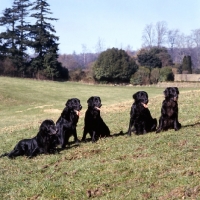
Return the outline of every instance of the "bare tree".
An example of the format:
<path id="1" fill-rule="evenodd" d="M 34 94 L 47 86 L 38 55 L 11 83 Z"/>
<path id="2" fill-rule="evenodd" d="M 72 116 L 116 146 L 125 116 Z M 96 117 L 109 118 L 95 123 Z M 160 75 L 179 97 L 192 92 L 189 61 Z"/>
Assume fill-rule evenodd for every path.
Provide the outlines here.
<path id="1" fill-rule="evenodd" d="M 83 58 L 83 64 L 84 68 L 86 66 L 86 62 L 87 56 L 86 58 L 87 54 L 87 46 L 84 44 L 82 44 L 82 50 L 83 54 L 82 52 Z"/>
<path id="2" fill-rule="evenodd" d="M 96 45 L 95 46 L 96 53 L 99 54 L 103 51 L 105 50 L 105 44 L 103 39 L 99 37 Z"/>
<path id="3" fill-rule="evenodd" d="M 167 41 L 171 49 L 173 49 L 175 44 L 176 44 L 176 41 L 179 34 L 179 30 L 177 29 L 173 30 L 169 30 L 167 33 L 167 37 L 168 37 Z"/>
<path id="4" fill-rule="evenodd" d="M 174 49 L 176 42 L 179 32 L 179 30 L 177 29 L 173 30 L 169 30 L 167 34 L 167 40 L 169 47 L 169 51 L 171 55 L 173 61 L 174 59 Z"/>
<path id="5" fill-rule="evenodd" d="M 196 30 L 192 30 L 192 38 L 194 42 L 196 47 L 200 47 L 200 29 L 194 29 Z"/>
<path id="6" fill-rule="evenodd" d="M 155 29 L 156 31 L 156 41 L 157 47 L 161 47 L 166 42 L 166 38 L 168 30 L 167 27 L 167 23 L 164 21 L 159 21 L 161 22 L 157 22 L 156 25 Z"/>
<path id="7" fill-rule="evenodd" d="M 200 68 L 200 29 L 194 29 L 196 30 L 192 30 L 192 32 L 191 36 L 194 46 L 194 50 L 195 48 L 194 54 L 192 58 L 193 66 L 194 64 L 196 68 Z"/>
<path id="8" fill-rule="evenodd" d="M 151 48 L 153 46 L 154 42 L 155 32 L 153 24 L 148 24 L 150 25 L 146 25 L 145 29 L 144 27 L 142 38 L 143 42 L 143 47 L 146 47 Z"/>

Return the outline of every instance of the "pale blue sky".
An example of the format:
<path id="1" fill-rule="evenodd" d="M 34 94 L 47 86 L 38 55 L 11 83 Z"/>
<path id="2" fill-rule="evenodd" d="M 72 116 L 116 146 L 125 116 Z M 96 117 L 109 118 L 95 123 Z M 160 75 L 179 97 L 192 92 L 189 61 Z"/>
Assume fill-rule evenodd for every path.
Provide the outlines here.
<path id="1" fill-rule="evenodd" d="M 59 49 L 60 49 L 59 53 L 64 54 L 71 54 L 74 50 L 77 54 L 83 52 L 83 45 L 85 45 L 87 52 L 96 52 L 95 47 L 99 39 L 99 38 L 103 41 L 105 49 L 115 47 L 125 49 L 129 44 L 133 50 L 137 50 L 141 48 L 142 42 L 142 32 L 147 24 L 155 24 L 160 21 L 165 21 L 167 24 L 169 29 L 179 29 L 181 33 L 187 35 L 191 34 L 191 31 L 195 29 L 200 29 L 200 0 L 49 0 L 47 1 L 50 5 L 50 8 L 53 13 L 52 17 L 59 18 L 57 22 L 53 23 L 56 31 L 56 35 L 59 36 Z M 0 13 L 7 7 L 11 7 L 13 0 L 0 0 Z"/>

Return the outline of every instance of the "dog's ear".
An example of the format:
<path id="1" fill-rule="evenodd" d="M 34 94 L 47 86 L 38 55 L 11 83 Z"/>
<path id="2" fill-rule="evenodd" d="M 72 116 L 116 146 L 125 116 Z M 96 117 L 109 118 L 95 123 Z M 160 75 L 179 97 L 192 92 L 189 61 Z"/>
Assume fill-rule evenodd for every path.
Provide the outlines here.
<path id="1" fill-rule="evenodd" d="M 101 103 L 101 99 L 102 98 L 98 97 L 99 102 Z"/>
<path id="2" fill-rule="evenodd" d="M 48 130 L 48 128 L 45 124 L 41 124 L 40 128 L 39 129 L 39 133 L 42 135 L 40 136 L 44 136 Z"/>
<path id="3" fill-rule="evenodd" d="M 87 101 L 89 107 L 92 107 L 93 105 L 93 101 L 94 97 L 90 97 Z"/>
<path id="4" fill-rule="evenodd" d="M 165 96 L 165 97 L 169 97 L 169 88 L 166 88 L 164 92 L 163 92 Z"/>
<path id="5" fill-rule="evenodd" d="M 177 94 L 179 94 L 179 89 L 176 87 L 174 87 L 176 91 Z"/>
<path id="6" fill-rule="evenodd" d="M 71 109 L 73 105 L 72 104 L 72 99 L 68 99 L 68 100 L 65 105 L 67 107 L 70 109 Z"/>
<path id="7" fill-rule="evenodd" d="M 133 99 L 136 100 L 138 95 L 138 93 L 134 93 L 136 94 L 133 94 Z"/>

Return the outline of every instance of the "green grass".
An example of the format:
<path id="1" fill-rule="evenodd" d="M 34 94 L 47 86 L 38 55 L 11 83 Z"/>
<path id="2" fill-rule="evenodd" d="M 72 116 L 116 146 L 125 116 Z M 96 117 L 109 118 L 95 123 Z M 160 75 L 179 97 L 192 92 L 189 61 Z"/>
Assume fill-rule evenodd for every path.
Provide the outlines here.
<path id="1" fill-rule="evenodd" d="M 150 133 L 145 135 L 129 137 L 125 134 L 118 134 L 121 132 L 126 133 L 128 126 L 130 108 L 133 102 L 132 95 L 139 90 L 146 90 L 149 95 L 149 108 L 153 117 L 159 118 L 161 105 L 163 100 L 163 88 L 157 87 L 141 87 L 93 85 L 69 82 L 54 82 L 0 77 L 0 118 L 0 154 L 11 150 L 20 139 L 35 137 L 41 122 L 45 119 L 57 120 L 67 100 L 74 97 L 79 98 L 83 107 L 77 128 L 79 139 L 82 137 L 84 114 L 87 107 L 86 101 L 90 96 L 97 95 L 101 97 L 103 103 L 101 114 L 111 131 L 113 137 L 100 140 L 94 144 L 90 142 L 82 143 L 78 146 L 72 145 L 59 153 L 54 155 L 41 155 L 31 159 L 21 157 L 11 160 L 6 157 L 0 159 L 0 199 L 43 199 L 86 199 L 90 196 L 94 199 L 126 199 L 130 200 L 151 199 L 200 199 L 200 158 L 200 89 L 194 88 L 180 88 L 179 105 L 179 120 L 183 126 L 178 132 L 172 130 L 158 134 Z"/>

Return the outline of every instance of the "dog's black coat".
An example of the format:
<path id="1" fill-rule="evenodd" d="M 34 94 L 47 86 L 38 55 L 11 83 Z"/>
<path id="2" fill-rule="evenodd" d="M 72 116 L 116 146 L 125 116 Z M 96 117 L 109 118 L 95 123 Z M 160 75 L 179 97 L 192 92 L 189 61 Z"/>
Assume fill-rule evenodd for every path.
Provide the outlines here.
<path id="1" fill-rule="evenodd" d="M 76 127 L 79 119 L 79 115 L 78 114 L 82 108 L 81 104 L 79 99 L 75 98 L 72 98 L 67 101 L 65 105 L 66 106 L 62 112 L 61 115 L 57 121 L 56 124 L 58 131 L 58 141 L 57 143 L 59 146 L 60 144 L 63 149 L 68 143 L 69 139 L 71 136 L 74 136 L 74 140 L 75 142 L 79 142 L 77 135 Z"/>
<path id="2" fill-rule="evenodd" d="M 52 144 L 55 138 L 53 137 L 56 135 L 57 131 L 55 124 L 52 120 L 46 119 L 48 120 L 44 120 L 40 126 L 39 131 L 36 136 L 31 139 L 24 139 L 18 142 L 17 144 L 11 152 L 9 153 L 2 154 L 0 157 L 7 156 L 10 158 L 14 158 L 18 156 L 22 156 L 24 155 L 30 158 L 38 155 L 39 154 L 46 154 L 51 152 L 52 150 Z"/>
<path id="3" fill-rule="evenodd" d="M 88 106 L 88 108 L 85 114 L 84 124 L 84 128 L 82 140 L 83 142 L 84 140 L 85 142 L 87 133 L 89 133 L 92 140 L 94 142 L 100 138 L 110 136 L 110 131 L 108 127 L 103 120 L 100 115 L 100 110 L 101 106 L 102 106 L 100 97 L 98 96 L 92 96 L 87 100 Z"/>
<path id="4" fill-rule="evenodd" d="M 146 106 L 148 103 L 148 94 L 144 91 L 138 91 L 137 93 L 133 94 L 133 98 L 135 101 L 132 105 L 130 113 L 130 119 L 128 131 L 128 135 L 131 135 L 132 127 L 135 128 L 132 130 L 136 133 L 134 134 L 144 134 L 153 131 L 155 131 L 157 126 L 157 119 L 153 119 L 149 110 L 149 109 L 144 107 L 144 103 Z"/>
<path id="5" fill-rule="evenodd" d="M 181 125 L 178 120 L 178 105 L 177 100 L 178 102 L 179 91 L 177 87 L 167 87 L 164 92 L 165 100 L 163 100 L 161 110 L 161 116 L 159 120 L 159 125 L 157 130 L 156 133 L 158 133 L 163 130 L 174 129 L 176 131 L 181 128 Z"/>

